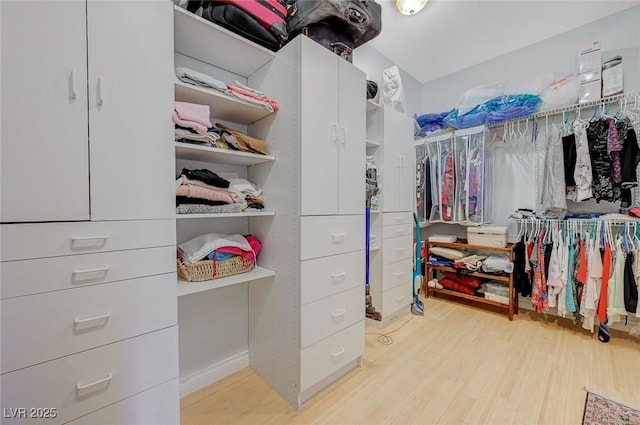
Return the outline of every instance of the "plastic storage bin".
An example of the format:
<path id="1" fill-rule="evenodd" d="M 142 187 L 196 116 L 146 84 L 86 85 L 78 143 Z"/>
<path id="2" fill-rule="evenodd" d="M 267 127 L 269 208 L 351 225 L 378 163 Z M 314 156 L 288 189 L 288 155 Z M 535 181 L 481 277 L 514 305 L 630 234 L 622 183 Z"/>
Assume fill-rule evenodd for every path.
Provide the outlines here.
<path id="1" fill-rule="evenodd" d="M 501 247 L 503 248 L 507 246 L 507 226 L 479 226 L 477 227 L 467 227 L 467 238 L 469 244 L 490 247 Z"/>

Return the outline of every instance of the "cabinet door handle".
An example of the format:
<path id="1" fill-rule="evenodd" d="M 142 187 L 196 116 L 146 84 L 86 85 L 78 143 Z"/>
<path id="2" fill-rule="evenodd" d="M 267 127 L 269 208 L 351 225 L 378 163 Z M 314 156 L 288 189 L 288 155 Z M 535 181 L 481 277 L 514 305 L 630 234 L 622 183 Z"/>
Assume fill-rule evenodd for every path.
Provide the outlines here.
<path id="1" fill-rule="evenodd" d="M 396 272 L 395 275 L 398 279 L 401 279 L 405 274 L 405 272 Z"/>
<path id="2" fill-rule="evenodd" d="M 339 312 L 331 314 L 331 318 L 332 317 L 334 321 L 336 321 L 343 318 L 346 312 L 344 309 L 343 309 L 339 311 Z"/>
<path id="3" fill-rule="evenodd" d="M 397 235 L 400 236 L 404 235 L 405 234 L 405 230 L 403 229 L 397 229 L 396 232 Z"/>
<path id="4" fill-rule="evenodd" d="M 396 167 L 401 168 L 402 166 L 402 156 L 400 155 L 396 155 Z"/>
<path id="5" fill-rule="evenodd" d="M 333 125 L 332 123 L 332 142 L 337 143 L 339 138 L 338 129 L 338 124 L 334 123 Z"/>
<path id="6" fill-rule="evenodd" d="M 395 300 L 399 302 L 401 302 L 404 298 L 404 296 L 398 296 L 394 298 L 396 299 Z"/>
<path id="7" fill-rule="evenodd" d="M 334 358 L 334 360 L 343 355 L 346 351 L 342 346 L 337 352 L 329 354 Z"/>
<path id="8" fill-rule="evenodd" d="M 346 233 L 338 233 L 336 234 L 332 234 L 331 236 L 333 240 L 334 243 L 344 243 Z"/>
<path id="9" fill-rule="evenodd" d="M 105 314 L 88 318 L 82 319 L 78 319 L 77 317 L 74 321 L 75 325 L 79 325 L 96 321 L 107 320 L 110 316 L 110 312 L 105 313 Z"/>
<path id="10" fill-rule="evenodd" d="M 82 384 L 78 383 L 76 386 L 76 390 L 80 391 L 88 389 L 110 381 L 112 379 L 113 375 L 114 374 L 110 373 L 105 377 L 97 380 L 86 384 Z"/>
<path id="11" fill-rule="evenodd" d="M 404 248 L 397 248 L 395 249 L 398 254 L 402 254 L 404 252 Z"/>
<path id="12" fill-rule="evenodd" d="M 99 77 L 97 81 L 97 89 L 96 87 L 97 93 L 97 105 L 99 108 L 102 107 L 104 102 L 102 84 L 102 77 Z"/>
<path id="13" fill-rule="evenodd" d="M 405 160 L 406 160 L 405 156 L 401 155 L 400 157 L 401 161 L 401 168 L 404 168 L 405 166 Z"/>
<path id="14" fill-rule="evenodd" d="M 330 275 L 334 283 L 338 283 L 343 282 L 346 275 L 346 272 L 340 272 L 342 273 L 338 273 L 332 274 Z"/>
<path id="15" fill-rule="evenodd" d="M 72 103 L 76 100 L 77 96 L 75 84 L 75 69 L 70 70 L 69 81 L 69 99 Z"/>
<path id="16" fill-rule="evenodd" d="M 74 276 L 77 275 L 87 274 L 94 273 L 102 273 L 106 274 L 109 270 L 111 266 L 106 266 L 104 267 L 91 269 L 81 270 L 73 270 L 72 273 Z"/>
<path id="17" fill-rule="evenodd" d="M 344 146 L 347 142 L 347 131 L 346 126 L 342 126 L 341 128 L 342 138 L 342 143 Z"/>

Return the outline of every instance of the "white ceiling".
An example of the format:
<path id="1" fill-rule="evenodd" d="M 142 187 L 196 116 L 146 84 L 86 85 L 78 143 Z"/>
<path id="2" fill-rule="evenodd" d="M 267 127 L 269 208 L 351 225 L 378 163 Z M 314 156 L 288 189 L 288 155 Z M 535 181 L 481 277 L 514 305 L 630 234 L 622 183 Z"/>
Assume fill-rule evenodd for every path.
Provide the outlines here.
<path id="1" fill-rule="evenodd" d="M 382 7 L 382 33 L 368 43 L 382 54 L 422 83 L 429 81 L 502 55 L 639 4 L 640 1 L 594 0 L 590 1 L 510 0 L 495 1 L 487 0 L 430 0 L 421 12 L 412 16 L 401 15 L 394 9 L 395 0 L 378 0 Z"/>

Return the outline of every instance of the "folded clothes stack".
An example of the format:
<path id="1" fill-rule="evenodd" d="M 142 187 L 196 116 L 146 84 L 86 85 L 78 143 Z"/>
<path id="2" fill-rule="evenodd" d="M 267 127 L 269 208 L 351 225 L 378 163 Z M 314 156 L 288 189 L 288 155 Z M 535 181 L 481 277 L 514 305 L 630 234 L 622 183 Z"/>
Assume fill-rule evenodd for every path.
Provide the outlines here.
<path id="1" fill-rule="evenodd" d="M 178 255 L 179 259 L 193 263 L 198 261 L 209 260 L 221 261 L 236 256 L 241 256 L 254 263 L 259 253 L 262 246 L 261 241 L 250 235 L 245 236 L 238 234 L 231 235 L 210 233 L 202 235 L 183 243 L 178 246 Z"/>
<path id="2" fill-rule="evenodd" d="M 233 177 L 228 180 L 209 170 L 205 169 L 192 170 L 184 168 L 176 181 L 176 214 L 235 213 L 244 212 L 247 208 L 264 209 L 264 204 L 261 190 L 257 189 L 254 184 L 244 179 Z"/>

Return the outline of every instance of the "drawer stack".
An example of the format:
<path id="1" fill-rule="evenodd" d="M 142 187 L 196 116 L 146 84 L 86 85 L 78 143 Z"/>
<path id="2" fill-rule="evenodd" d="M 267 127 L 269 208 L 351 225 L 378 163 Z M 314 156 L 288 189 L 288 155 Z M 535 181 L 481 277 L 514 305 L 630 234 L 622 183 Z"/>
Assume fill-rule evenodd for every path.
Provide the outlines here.
<path id="1" fill-rule="evenodd" d="M 384 326 L 395 316 L 406 312 L 412 300 L 413 245 L 413 223 L 412 212 L 400 213 L 382 213 L 382 248 L 380 253 L 382 257 L 381 274 L 382 278 L 379 287 L 372 287 L 371 293 L 374 306 L 381 312 Z"/>
<path id="2" fill-rule="evenodd" d="M 361 215 L 355 216 L 309 216 L 301 218 L 301 325 L 300 329 L 301 357 L 300 390 L 302 393 L 364 354 L 364 263 L 365 259 L 364 246 L 364 228 Z"/>
<path id="3" fill-rule="evenodd" d="M 0 370 L 1 398 L 4 415 L 3 424 L 57 423 L 92 424 L 107 423 L 130 424 L 175 424 L 179 422 L 178 390 L 177 313 L 175 262 L 175 222 L 171 220 L 22 224 L 2 225 L 0 304 L 1 323 Z M 28 408 L 49 408 L 49 419 L 37 419 Z"/>

